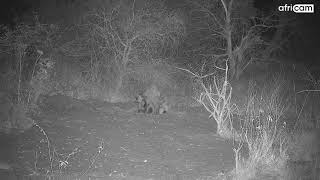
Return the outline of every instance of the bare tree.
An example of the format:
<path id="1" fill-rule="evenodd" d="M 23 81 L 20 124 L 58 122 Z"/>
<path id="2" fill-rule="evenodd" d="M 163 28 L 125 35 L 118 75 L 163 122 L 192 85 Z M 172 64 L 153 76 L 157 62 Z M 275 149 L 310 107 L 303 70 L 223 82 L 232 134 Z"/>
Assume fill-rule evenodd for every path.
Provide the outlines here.
<path id="1" fill-rule="evenodd" d="M 165 48 L 168 49 L 174 49 L 177 45 L 180 39 L 184 34 L 184 23 L 177 13 L 169 13 L 164 6 L 163 1 L 137 0 L 121 0 L 123 1 L 118 1 L 108 7 L 104 7 L 89 14 L 88 21 L 91 28 L 90 33 L 94 42 L 98 46 L 97 50 L 101 52 L 104 57 L 108 57 L 110 65 L 114 66 L 118 75 L 117 76 L 116 84 L 114 90 L 117 93 L 122 85 L 124 76 L 127 74 L 129 63 L 140 63 L 151 59 L 160 54 L 158 52 Z"/>
<path id="2" fill-rule="evenodd" d="M 203 1 L 192 1 L 191 3 L 197 6 L 192 12 L 191 17 L 199 22 L 194 24 L 190 34 L 194 36 L 195 31 L 197 33 L 201 32 L 201 36 L 199 46 L 197 50 L 199 54 L 209 57 L 218 62 L 222 60 L 227 60 L 229 67 L 229 79 L 238 79 L 241 74 L 245 69 L 254 59 L 261 58 L 265 48 L 271 45 L 261 38 L 263 33 L 269 31 L 273 28 L 277 30 L 282 27 L 278 19 L 273 18 L 275 16 L 257 17 L 252 0 L 235 1 L 233 0 L 219 0 L 209 1 L 205 0 Z"/>

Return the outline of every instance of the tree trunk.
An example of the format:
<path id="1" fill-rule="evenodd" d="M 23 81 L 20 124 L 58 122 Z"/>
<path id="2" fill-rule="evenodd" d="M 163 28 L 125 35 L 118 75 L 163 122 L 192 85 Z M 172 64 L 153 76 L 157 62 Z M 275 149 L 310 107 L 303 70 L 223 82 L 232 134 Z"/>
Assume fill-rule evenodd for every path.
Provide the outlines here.
<path id="1" fill-rule="evenodd" d="M 132 43 L 128 42 L 126 47 L 124 48 L 123 52 L 122 57 L 118 65 L 119 73 L 118 78 L 116 81 L 115 87 L 110 94 L 110 101 L 114 101 L 112 102 L 119 100 L 116 98 L 120 98 L 121 95 L 120 90 L 123 85 L 123 80 L 125 75 L 127 71 L 127 65 L 129 61 L 129 55 L 131 51 L 131 44 Z"/>
<path id="2" fill-rule="evenodd" d="M 225 32 L 227 44 L 227 52 L 229 64 L 229 78 L 231 78 L 231 79 L 235 76 L 237 68 L 236 69 L 237 64 L 236 60 L 233 56 L 232 41 L 232 34 L 231 17 L 231 13 L 233 0 L 231 0 L 227 6 L 225 1 L 223 0 L 220 1 L 222 2 L 224 9 L 226 18 L 225 27 Z"/>

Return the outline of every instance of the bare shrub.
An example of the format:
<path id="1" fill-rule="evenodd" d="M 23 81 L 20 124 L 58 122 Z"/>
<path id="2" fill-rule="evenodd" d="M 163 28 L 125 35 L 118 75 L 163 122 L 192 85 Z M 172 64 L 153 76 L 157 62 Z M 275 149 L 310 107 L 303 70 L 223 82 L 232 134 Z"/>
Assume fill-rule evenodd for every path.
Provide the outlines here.
<path id="1" fill-rule="evenodd" d="M 234 131 L 231 119 L 232 112 L 234 107 L 232 105 L 231 100 L 232 88 L 229 83 L 227 77 L 228 79 L 228 67 L 226 63 L 226 69 L 219 69 L 224 71 L 224 75 L 222 79 L 218 79 L 215 75 L 210 83 L 211 84 L 206 85 L 202 82 L 203 91 L 200 94 L 198 100 L 205 108 L 209 112 L 211 117 L 216 121 L 217 125 L 217 133 L 222 137 L 230 139 L 234 138 L 238 138 L 235 131 Z"/>
<path id="2" fill-rule="evenodd" d="M 236 165 L 235 174 L 236 178 L 248 178 L 259 177 L 265 175 L 271 175 L 275 177 L 283 176 L 285 166 L 288 159 L 288 153 L 287 155 L 289 137 L 285 131 L 285 122 L 281 121 L 288 106 L 286 96 L 283 95 L 285 86 L 285 84 L 282 78 L 277 77 L 270 83 L 274 85 L 259 94 L 255 91 L 258 87 L 252 86 L 249 89 L 246 111 L 241 121 L 241 138 L 243 142 L 235 150 Z M 244 146 L 247 146 L 248 150 L 247 158 L 244 158 L 243 154 L 239 153 Z"/>
<path id="3" fill-rule="evenodd" d="M 307 69 L 305 68 L 303 72 L 304 76 L 303 75 L 299 77 L 299 80 L 301 80 L 306 84 L 309 86 L 303 88 L 298 89 L 295 87 L 296 94 L 295 97 L 295 108 L 297 116 L 297 121 L 295 126 L 295 130 L 299 131 L 304 130 L 318 128 L 320 127 L 320 113 L 318 109 L 320 108 L 320 80 L 315 76 Z"/>
<path id="4" fill-rule="evenodd" d="M 21 128 L 33 126 L 32 120 L 28 126 L 24 120 L 29 120 L 30 114 L 37 113 L 37 102 L 39 95 L 50 90 L 52 87 L 50 80 L 54 63 L 51 57 L 51 53 L 54 46 L 54 42 L 59 38 L 59 27 L 52 25 L 47 25 L 39 23 L 37 16 L 35 16 L 34 24 L 19 24 L 13 29 L 6 29 L 1 33 L 0 43 L 1 52 L 0 56 L 5 58 L 0 62 L 4 72 L 0 75 L 1 82 L 4 83 L 1 90 L 7 92 L 11 92 L 11 100 L 13 105 L 12 110 L 17 117 L 13 117 L 11 123 L 13 128 Z"/>
<path id="5" fill-rule="evenodd" d="M 239 140 L 239 137 L 235 130 L 234 130 L 231 117 L 235 107 L 232 105 L 231 100 L 232 88 L 228 81 L 228 66 L 226 60 L 225 68 L 215 67 L 224 73 L 217 73 L 222 74 L 222 76 L 214 75 L 216 72 L 204 75 L 199 75 L 188 70 L 187 69 L 179 68 L 178 69 L 185 71 L 189 73 L 197 79 L 199 84 L 200 84 L 201 88 L 199 92 L 199 97 L 195 97 L 199 103 L 205 107 L 205 108 L 210 114 L 209 118 L 213 118 L 217 124 L 217 133 L 222 137 L 229 139 L 233 138 Z"/>

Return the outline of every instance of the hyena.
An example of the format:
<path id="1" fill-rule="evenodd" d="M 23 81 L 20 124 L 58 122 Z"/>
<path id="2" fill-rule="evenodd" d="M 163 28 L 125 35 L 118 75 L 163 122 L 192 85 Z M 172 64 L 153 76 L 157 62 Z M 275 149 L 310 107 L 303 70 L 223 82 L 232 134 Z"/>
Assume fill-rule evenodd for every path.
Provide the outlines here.
<path id="1" fill-rule="evenodd" d="M 153 85 L 143 93 L 138 95 L 136 99 L 136 100 L 138 104 L 138 112 L 141 112 L 151 114 L 162 114 L 167 112 L 168 110 L 168 106 L 166 98 L 161 96 L 159 91 L 157 87 Z"/>
<path id="2" fill-rule="evenodd" d="M 144 93 L 139 93 L 136 97 L 136 102 L 138 106 L 138 113 L 146 113 L 147 108 L 147 104 L 146 97 L 142 94 Z"/>

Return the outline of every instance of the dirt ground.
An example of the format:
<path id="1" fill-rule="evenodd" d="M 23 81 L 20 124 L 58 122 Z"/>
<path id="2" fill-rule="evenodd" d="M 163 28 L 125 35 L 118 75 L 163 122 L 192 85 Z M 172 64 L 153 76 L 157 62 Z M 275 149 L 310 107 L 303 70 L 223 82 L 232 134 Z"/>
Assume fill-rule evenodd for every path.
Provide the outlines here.
<path id="1" fill-rule="evenodd" d="M 179 112 L 174 110 L 162 115 L 141 114 L 136 112 L 135 103 L 118 103 L 114 104 L 94 101 L 80 101 L 58 96 L 47 100 L 42 107 L 40 115 L 35 120 L 39 126 L 34 126 L 30 129 L 10 140 L 11 154 L 11 161 L 14 165 L 16 174 L 20 177 L 27 177 L 31 179 L 42 179 L 50 177 L 49 172 L 55 171 L 53 179 L 131 179 L 137 180 L 180 179 L 219 179 L 234 168 L 234 157 L 232 149 L 232 142 L 228 142 L 216 135 L 216 123 L 208 118 L 208 114 L 202 107 L 187 108 Z"/>

